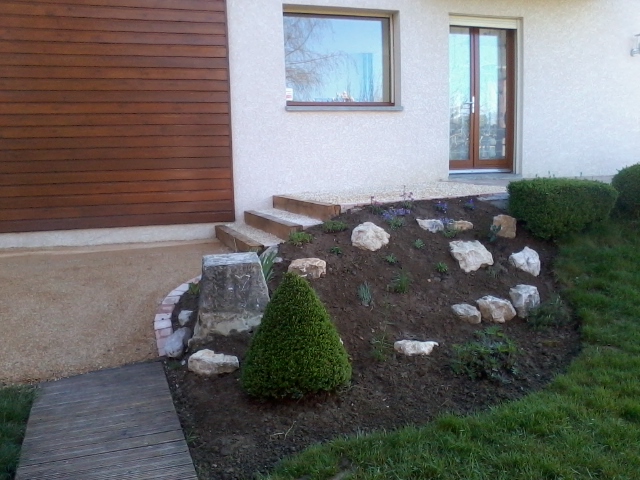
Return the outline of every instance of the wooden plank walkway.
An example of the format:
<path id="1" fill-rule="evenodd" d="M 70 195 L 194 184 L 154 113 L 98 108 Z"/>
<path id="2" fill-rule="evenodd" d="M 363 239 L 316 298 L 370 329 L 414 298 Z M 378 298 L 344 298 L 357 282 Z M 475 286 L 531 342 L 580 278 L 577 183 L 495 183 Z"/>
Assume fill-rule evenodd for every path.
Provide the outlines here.
<path id="1" fill-rule="evenodd" d="M 31 412 L 22 449 L 16 480 L 101 480 L 125 478 L 129 480 L 153 479 L 158 480 L 198 480 L 172 400 L 162 365 L 156 362 L 133 365 L 100 371 L 43 384 Z"/>

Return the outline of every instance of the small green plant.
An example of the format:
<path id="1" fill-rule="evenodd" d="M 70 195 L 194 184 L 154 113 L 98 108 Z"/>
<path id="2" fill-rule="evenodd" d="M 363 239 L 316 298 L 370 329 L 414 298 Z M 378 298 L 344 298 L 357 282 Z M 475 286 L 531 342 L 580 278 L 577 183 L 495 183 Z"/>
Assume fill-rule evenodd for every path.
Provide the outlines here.
<path id="1" fill-rule="evenodd" d="M 408 274 L 403 272 L 399 272 L 393 279 L 388 286 L 388 290 L 395 293 L 399 293 L 403 294 L 408 292 L 411 283 L 411 279 Z"/>
<path id="2" fill-rule="evenodd" d="M 313 241 L 313 237 L 311 234 L 304 232 L 291 232 L 289 236 L 289 242 L 295 246 L 302 246 Z"/>
<path id="3" fill-rule="evenodd" d="M 445 226 L 444 230 L 442 232 L 444 237 L 449 238 L 454 238 L 458 235 L 458 230 L 454 228 L 453 227 L 453 223 L 446 223 Z"/>
<path id="4" fill-rule="evenodd" d="M 387 332 L 387 324 L 385 323 L 381 329 L 371 338 L 372 354 L 373 358 L 378 361 L 385 361 L 390 354 L 393 350 L 393 344 L 391 341 Z"/>
<path id="5" fill-rule="evenodd" d="M 243 389 L 251 396 L 267 398 L 281 398 L 286 397 L 299 398 L 308 393 L 334 390 L 348 383 L 351 377 L 352 369 L 347 353 L 325 307 L 307 280 L 293 273 L 286 273 L 266 308 L 261 322 L 253 336 L 243 364 L 240 381 Z"/>
<path id="6" fill-rule="evenodd" d="M 329 253 L 331 253 L 337 255 L 342 255 L 343 251 L 341 247 L 337 246 L 336 246 L 329 248 Z"/>
<path id="7" fill-rule="evenodd" d="M 376 215 L 381 215 L 384 211 L 384 210 L 380 203 L 375 200 L 374 196 L 370 196 L 370 203 L 369 208 L 370 212 Z"/>
<path id="8" fill-rule="evenodd" d="M 491 225 L 488 235 L 488 240 L 491 244 L 497 241 L 499 237 L 498 235 L 501 230 L 501 225 Z"/>
<path id="9" fill-rule="evenodd" d="M 517 373 L 516 364 L 517 346 L 505 334 L 499 326 L 492 326 L 480 331 L 475 332 L 476 340 L 462 345 L 458 344 L 453 346 L 454 354 L 451 366 L 455 374 L 464 374 L 475 380 L 485 378 L 496 381 L 507 382 L 507 376 Z"/>
<path id="10" fill-rule="evenodd" d="M 269 248 L 262 253 L 259 258 L 264 276 L 267 283 L 272 279 L 274 274 L 273 267 L 277 254 L 277 248 Z"/>
<path id="11" fill-rule="evenodd" d="M 393 265 L 397 264 L 399 260 L 397 258 L 393 253 L 390 254 L 385 256 L 384 259 L 385 261 L 391 265 Z"/>
<path id="12" fill-rule="evenodd" d="M 549 300 L 530 310 L 527 319 L 527 324 L 534 329 L 541 329 L 552 326 L 559 326 L 568 323 L 572 317 L 569 309 L 559 294 L 554 294 Z"/>
<path id="13" fill-rule="evenodd" d="M 187 293 L 193 296 L 198 296 L 200 292 L 200 283 L 198 282 L 192 282 L 188 284 L 188 288 Z"/>
<path id="14" fill-rule="evenodd" d="M 358 286 L 358 297 L 362 305 L 368 307 L 372 305 L 372 291 L 370 286 L 366 281 L 362 284 Z"/>
<path id="15" fill-rule="evenodd" d="M 448 209 L 448 205 L 446 202 L 442 201 L 437 201 L 434 206 L 435 210 L 440 213 L 445 214 L 446 214 Z"/>
<path id="16" fill-rule="evenodd" d="M 495 279 L 499 278 L 502 274 L 507 272 L 507 269 L 499 262 L 497 262 L 493 265 L 486 268 L 487 273 L 491 278 Z"/>
<path id="17" fill-rule="evenodd" d="M 387 222 L 389 226 L 393 231 L 397 230 L 401 228 L 405 225 L 405 219 L 402 217 L 395 217 L 388 219 Z"/>
<path id="18" fill-rule="evenodd" d="M 348 229 L 348 225 L 345 222 L 336 220 L 329 220 L 324 222 L 322 228 L 325 233 L 335 233 L 344 231 Z"/>
<path id="19" fill-rule="evenodd" d="M 473 211 L 476 209 L 476 206 L 473 200 L 474 199 L 469 199 L 463 205 L 464 210 Z"/>
<path id="20" fill-rule="evenodd" d="M 414 200 L 412 192 L 407 193 L 406 188 L 406 186 L 403 186 L 403 192 L 401 195 L 401 204 L 402 208 L 408 210 L 412 210 L 414 207 L 415 200 Z"/>
<path id="21" fill-rule="evenodd" d="M 422 239 L 418 239 L 413 242 L 413 247 L 417 249 L 424 249 L 426 245 L 424 241 Z"/>
<path id="22" fill-rule="evenodd" d="M 446 263 L 442 262 L 438 262 L 435 266 L 436 271 L 439 273 L 444 274 L 448 272 L 448 267 Z"/>

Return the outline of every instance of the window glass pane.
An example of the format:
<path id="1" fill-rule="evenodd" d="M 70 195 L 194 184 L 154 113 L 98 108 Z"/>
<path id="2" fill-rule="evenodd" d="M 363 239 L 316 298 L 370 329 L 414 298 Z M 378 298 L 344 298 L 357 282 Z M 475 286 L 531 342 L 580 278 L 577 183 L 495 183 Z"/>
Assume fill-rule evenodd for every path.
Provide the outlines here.
<path id="1" fill-rule="evenodd" d="M 298 14 L 284 14 L 284 33 L 287 99 L 297 102 L 390 102 L 389 19 L 384 18 L 315 16 Z"/>

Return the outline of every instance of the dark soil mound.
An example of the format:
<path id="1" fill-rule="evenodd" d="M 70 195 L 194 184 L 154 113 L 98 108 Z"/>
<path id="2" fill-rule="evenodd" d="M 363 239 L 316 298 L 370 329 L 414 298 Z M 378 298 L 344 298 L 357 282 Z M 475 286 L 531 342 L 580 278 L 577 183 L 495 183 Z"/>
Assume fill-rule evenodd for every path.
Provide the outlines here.
<path id="1" fill-rule="evenodd" d="M 519 317 L 507 322 L 502 328 L 518 347 L 517 372 L 503 381 L 475 380 L 453 374 L 451 366 L 454 345 L 474 341 L 474 332 L 489 326 L 464 324 L 451 313 L 451 304 L 470 303 L 487 294 L 509 299 L 509 288 L 519 284 L 536 285 L 544 302 L 551 297 L 556 288 L 552 271 L 555 245 L 532 238 L 522 227 L 515 239 L 499 239 L 491 244 L 487 237 L 493 216 L 502 212 L 485 202 L 476 202 L 475 211 L 462 208 L 468 199 L 449 199 L 446 217 L 471 221 L 476 228 L 452 238 L 427 232 L 418 226 L 415 218 L 438 218 L 446 215 L 437 211 L 433 201 L 417 202 L 404 227 L 392 231 L 380 216 L 372 213 L 367 208 L 341 215 L 338 219 L 347 223 L 349 230 L 328 235 L 318 226 L 307 231 L 314 235 L 314 242 L 299 248 L 285 243 L 279 252 L 284 261 L 277 265 L 271 290 L 277 285 L 290 262 L 295 258 L 316 257 L 327 260 L 327 276 L 311 282 L 335 323 L 353 364 L 353 377 L 350 387 L 333 394 L 316 395 L 297 401 L 262 402 L 249 398 L 239 387 L 239 372 L 211 379 L 198 377 L 176 362 L 168 362 L 167 374 L 194 459 L 203 479 L 250 479 L 257 472 L 267 472 L 278 461 L 315 443 L 329 440 L 339 436 L 424 423 L 445 412 L 468 413 L 520 397 L 543 386 L 566 367 L 579 348 L 579 332 L 575 323 L 535 330 Z M 480 240 L 493 254 L 495 265 L 466 275 L 449 253 L 450 240 Z M 391 235 L 390 245 L 377 252 L 362 251 L 351 246 L 350 237 L 353 228 L 367 220 L 385 228 Z M 509 254 L 522 250 L 526 245 L 540 254 L 543 270 L 538 278 L 508 265 Z M 440 344 L 429 357 L 404 357 L 393 352 L 393 342 L 400 339 L 433 340 Z M 207 347 L 215 351 L 239 356 L 241 363 L 247 349 L 250 334 L 218 338 Z M 412 278 L 408 294 L 390 293 L 388 286 L 400 271 Z M 373 306 L 362 306 L 357 294 L 358 286 L 366 281 L 373 292 Z M 441 262 L 447 265 L 447 273 L 438 273 L 435 265 Z M 383 258 L 392 254 L 398 259 L 396 264 L 390 264 Z M 416 248 L 413 243 L 420 238 L 425 243 L 424 248 Z"/>

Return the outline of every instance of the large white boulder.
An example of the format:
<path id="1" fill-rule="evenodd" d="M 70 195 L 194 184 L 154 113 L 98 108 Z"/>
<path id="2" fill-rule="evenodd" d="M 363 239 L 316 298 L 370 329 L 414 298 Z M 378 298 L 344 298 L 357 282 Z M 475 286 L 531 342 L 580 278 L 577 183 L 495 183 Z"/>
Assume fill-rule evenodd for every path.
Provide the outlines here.
<path id="1" fill-rule="evenodd" d="M 509 262 L 515 267 L 531 274 L 535 276 L 539 275 L 541 267 L 540 259 L 538 253 L 534 250 L 528 247 L 524 247 L 523 251 L 512 254 L 509 258 Z"/>
<path id="2" fill-rule="evenodd" d="M 526 318 L 530 310 L 540 305 L 540 296 L 538 290 L 535 286 L 527 285 L 518 285 L 510 289 L 510 296 L 513 304 L 518 314 L 522 318 Z"/>
<path id="3" fill-rule="evenodd" d="M 354 229 L 352 233 L 351 239 L 353 246 L 365 250 L 376 251 L 389 243 L 390 234 L 380 227 L 371 222 L 365 222 Z"/>
<path id="4" fill-rule="evenodd" d="M 181 358 L 187 345 L 188 341 L 192 336 L 192 330 L 186 327 L 182 327 L 172 333 L 167 339 L 164 347 L 166 356 L 170 358 Z"/>
<path id="5" fill-rule="evenodd" d="M 438 342 L 430 341 L 423 342 L 411 340 L 402 340 L 394 342 L 394 350 L 400 353 L 408 356 L 421 355 L 428 355 L 432 353 L 434 347 L 439 346 Z"/>
<path id="6" fill-rule="evenodd" d="M 304 258 L 298 259 L 292 261 L 288 268 L 288 272 L 293 272 L 300 276 L 315 279 L 320 278 L 326 274 L 326 261 L 316 258 Z"/>
<path id="7" fill-rule="evenodd" d="M 454 241 L 450 242 L 450 251 L 453 257 L 458 261 L 461 268 L 467 273 L 477 270 L 484 266 L 493 265 L 494 261 L 491 253 L 486 249 L 482 243 L 476 240 L 477 241 Z"/>
<path id="8" fill-rule="evenodd" d="M 500 229 L 497 234 L 498 237 L 509 238 L 516 238 L 516 228 L 517 220 L 513 217 L 507 215 L 501 214 L 503 215 L 498 215 L 493 218 L 493 226 L 500 227 Z"/>
<path id="9" fill-rule="evenodd" d="M 197 352 L 190 356 L 188 362 L 188 369 L 193 372 L 200 375 L 209 376 L 226 373 L 231 373 L 239 368 L 239 362 L 237 357 L 226 355 L 221 353 L 217 354 L 211 350 L 205 349 Z"/>
<path id="10" fill-rule="evenodd" d="M 477 324 L 481 323 L 481 312 L 475 307 L 471 305 L 467 304 L 456 304 L 452 306 L 453 312 L 462 320 L 468 323 L 473 324 Z"/>
<path id="11" fill-rule="evenodd" d="M 417 219 L 417 222 L 421 228 L 428 231 L 432 233 L 436 233 L 444 230 L 445 229 L 444 225 L 442 221 L 437 219 Z"/>
<path id="12" fill-rule="evenodd" d="M 516 312 L 510 301 L 487 295 L 476 301 L 477 303 L 483 319 L 496 323 L 504 323 L 512 319 L 516 316 Z"/>

